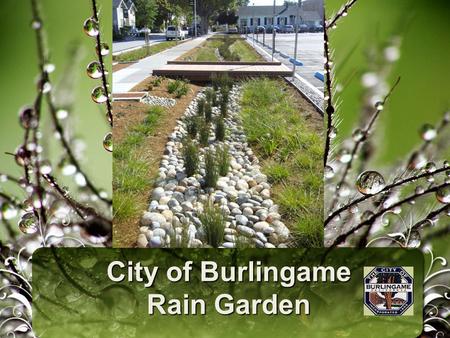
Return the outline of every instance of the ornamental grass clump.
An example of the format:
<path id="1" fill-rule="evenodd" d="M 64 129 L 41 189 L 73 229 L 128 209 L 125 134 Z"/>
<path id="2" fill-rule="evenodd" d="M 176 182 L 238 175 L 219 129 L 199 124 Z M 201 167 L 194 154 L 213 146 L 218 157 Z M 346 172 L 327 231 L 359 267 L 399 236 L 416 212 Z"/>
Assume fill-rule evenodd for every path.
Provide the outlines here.
<path id="1" fill-rule="evenodd" d="M 199 124 L 199 128 L 198 126 L 199 132 L 199 141 L 202 146 L 207 146 L 209 142 L 210 130 L 210 125 L 204 121 L 202 120 Z"/>
<path id="2" fill-rule="evenodd" d="M 213 88 L 209 88 L 205 91 L 206 101 L 212 106 L 217 106 L 217 95 Z"/>
<path id="3" fill-rule="evenodd" d="M 199 121 L 198 117 L 194 116 L 192 116 L 188 118 L 186 124 L 186 128 L 189 136 L 193 139 L 194 139 L 197 137 L 199 126 Z"/>
<path id="4" fill-rule="evenodd" d="M 229 150 L 228 146 L 224 145 L 225 146 L 219 147 L 216 150 L 216 160 L 220 176 L 225 176 L 228 174 L 230 166 L 230 159 Z"/>
<path id="5" fill-rule="evenodd" d="M 186 173 L 188 177 L 192 176 L 197 172 L 199 163 L 199 154 L 198 147 L 194 141 L 193 141 L 189 138 L 188 138 L 184 141 L 183 150 L 183 156 L 185 168 Z"/>
<path id="6" fill-rule="evenodd" d="M 205 106 L 206 102 L 204 98 L 200 98 L 197 103 L 197 115 L 200 116 L 204 116 L 204 114 Z"/>
<path id="7" fill-rule="evenodd" d="M 216 121 L 215 131 L 216 141 L 224 141 L 225 137 L 226 128 L 225 125 L 224 120 L 222 117 L 218 117 Z"/>
<path id="8" fill-rule="evenodd" d="M 206 122 L 209 123 L 212 121 L 212 107 L 210 103 L 208 101 L 205 105 L 204 112 Z"/>
<path id="9" fill-rule="evenodd" d="M 205 186 L 209 188 L 215 188 L 217 185 L 217 183 L 219 175 L 219 169 L 217 163 L 216 165 L 216 160 L 215 155 L 211 152 L 207 152 L 205 158 Z"/>
<path id="10" fill-rule="evenodd" d="M 220 106 L 220 113 L 222 117 L 227 117 L 228 113 L 227 106 L 227 102 L 225 102 L 222 100 L 221 99 Z"/>
<path id="11" fill-rule="evenodd" d="M 206 242 L 213 247 L 217 248 L 222 244 L 224 237 L 226 220 L 225 216 L 219 208 L 214 206 L 210 203 L 205 206 L 204 212 L 198 216 L 202 224 L 204 230 L 205 238 Z"/>

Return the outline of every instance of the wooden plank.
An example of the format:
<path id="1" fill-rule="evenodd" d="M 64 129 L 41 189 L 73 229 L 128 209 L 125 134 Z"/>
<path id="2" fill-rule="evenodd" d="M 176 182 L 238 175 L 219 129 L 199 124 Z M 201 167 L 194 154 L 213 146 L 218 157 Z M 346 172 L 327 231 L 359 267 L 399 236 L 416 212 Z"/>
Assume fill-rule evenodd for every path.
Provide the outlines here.
<path id="1" fill-rule="evenodd" d="M 244 65 L 281 65 L 281 62 L 277 62 L 255 61 L 251 62 L 243 61 L 219 61 L 221 62 L 213 61 L 187 61 L 177 60 L 173 60 L 171 61 L 167 61 L 167 64 L 180 64 L 189 66 L 190 65 Z"/>
<path id="2" fill-rule="evenodd" d="M 193 80 L 210 80 L 213 74 L 218 74 L 225 73 L 234 78 L 246 77 L 265 76 L 275 77 L 280 76 L 284 77 L 292 75 L 292 71 L 280 62 L 197 62 L 175 61 L 170 61 L 164 66 L 153 71 L 153 75 L 156 75 L 170 77 L 182 77 Z"/>
<path id="3" fill-rule="evenodd" d="M 148 96 L 147 92 L 126 92 L 122 93 L 114 93 L 113 96 L 113 101 L 141 101 L 147 94 Z"/>

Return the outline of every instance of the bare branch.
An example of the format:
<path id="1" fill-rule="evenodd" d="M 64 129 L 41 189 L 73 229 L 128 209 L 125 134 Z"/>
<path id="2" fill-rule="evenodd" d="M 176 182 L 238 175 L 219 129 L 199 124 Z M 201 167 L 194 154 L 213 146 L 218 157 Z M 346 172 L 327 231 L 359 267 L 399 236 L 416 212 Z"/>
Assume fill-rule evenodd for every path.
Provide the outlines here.
<path id="1" fill-rule="evenodd" d="M 429 194 L 434 193 L 441 188 L 448 187 L 450 183 L 445 183 L 438 186 L 431 187 L 421 194 L 415 193 L 392 205 L 388 208 L 383 208 L 374 214 L 366 220 L 363 221 L 357 225 L 346 232 L 338 236 L 330 246 L 330 249 L 335 247 L 343 242 L 351 235 L 364 226 L 373 224 L 374 222 L 386 212 L 407 203 L 411 202 L 420 197 L 425 196 Z"/>
<path id="2" fill-rule="evenodd" d="M 342 7 L 341 8 L 335 16 L 327 23 L 326 24 L 326 29 L 332 28 L 336 25 L 339 20 L 347 15 L 349 10 L 356 4 L 357 0 L 350 0 Z"/>
<path id="3" fill-rule="evenodd" d="M 447 167 L 443 167 L 431 172 L 426 172 L 422 174 L 414 176 L 409 177 L 386 186 L 380 191 L 376 194 L 370 195 L 365 195 L 359 198 L 354 200 L 331 213 L 327 218 L 324 223 L 325 227 L 337 216 L 343 212 L 350 209 L 351 207 L 356 205 L 381 194 L 391 190 L 397 187 L 406 185 L 407 184 L 418 180 L 424 178 L 430 177 L 449 170 Z"/>

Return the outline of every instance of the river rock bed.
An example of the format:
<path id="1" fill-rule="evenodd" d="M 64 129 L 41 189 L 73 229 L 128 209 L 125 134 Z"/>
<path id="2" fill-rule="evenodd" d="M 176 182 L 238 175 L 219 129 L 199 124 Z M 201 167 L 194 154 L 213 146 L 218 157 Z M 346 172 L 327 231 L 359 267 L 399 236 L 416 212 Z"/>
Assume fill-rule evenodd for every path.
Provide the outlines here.
<path id="1" fill-rule="evenodd" d="M 215 141 L 213 122 L 208 147 L 200 148 L 199 154 L 200 160 L 198 174 L 191 177 L 186 176 L 182 154 L 183 140 L 186 136 L 186 119 L 190 116 L 197 115 L 197 101 L 205 96 L 204 92 L 200 92 L 187 108 L 183 117 L 177 121 L 177 125 L 168 139 L 160 166 L 158 178 L 151 196 L 151 200 L 148 210 L 142 214 L 140 232 L 137 241 L 137 246 L 154 248 L 167 247 L 210 247 L 205 239 L 205 231 L 198 216 L 203 212 L 206 204 L 211 202 L 220 207 L 226 217 L 225 234 L 221 247 L 233 248 L 244 242 L 248 246 L 263 248 L 285 248 L 290 238 L 290 231 L 281 220 L 278 207 L 271 198 L 271 188 L 266 176 L 260 170 L 259 161 L 247 143 L 239 115 L 241 86 L 234 86 L 229 94 L 228 115 L 225 119 L 227 134 L 224 142 Z M 219 178 L 216 189 L 203 188 L 205 171 L 204 154 L 224 145 L 228 146 L 231 159 L 229 172 L 227 176 Z M 217 118 L 220 114 L 218 107 L 213 107 L 213 116 Z"/>
<path id="2" fill-rule="evenodd" d="M 142 98 L 141 102 L 150 105 L 157 105 L 168 108 L 172 107 L 176 105 L 176 100 L 171 98 L 167 98 L 149 95 L 147 95 Z"/>

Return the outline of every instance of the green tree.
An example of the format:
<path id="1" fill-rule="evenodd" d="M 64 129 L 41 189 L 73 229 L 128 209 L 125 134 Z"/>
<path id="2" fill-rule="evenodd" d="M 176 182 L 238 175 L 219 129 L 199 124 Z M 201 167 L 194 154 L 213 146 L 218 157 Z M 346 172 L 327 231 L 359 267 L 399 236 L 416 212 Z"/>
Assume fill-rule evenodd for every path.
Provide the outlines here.
<path id="1" fill-rule="evenodd" d="M 155 18 L 154 27 L 157 28 L 163 28 L 164 23 L 174 24 L 178 25 L 180 16 L 184 16 L 187 20 L 192 17 L 192 10 L 190 6 L 188 0 L 153 0 L 156 2 L 157 10 L 157 14 Z"/>
<path id="2" fill-rule="evenodd" d="M 197 0 L 197 14 L 201 20 L 201 29 L 204 34 L 208 33 L 209 27 L 210 19 L 214 16 L 222 11 L 230 10 L 230 11 L 234 10 L 240 6 L 248 5 L 249 0 Z"/>
<path id="3" fill-rule="evenodd" d="M 136 8 L 136 26 L 140 28 L 147 27 L 149 28 L 153 26 L 157 13 L 158 8 L 155 0 L 134 0 Z"/>

